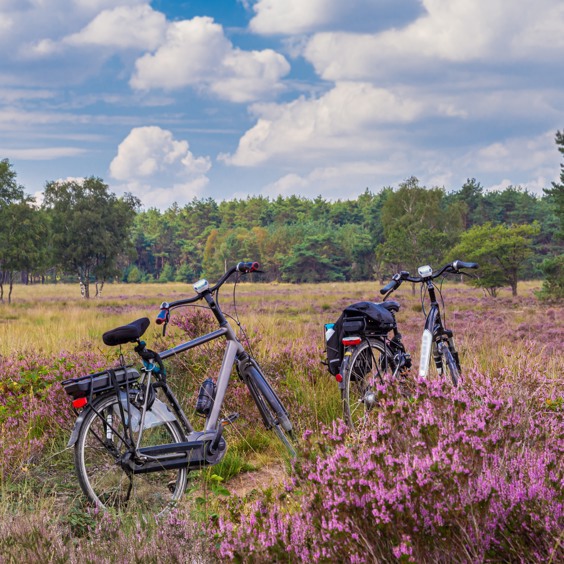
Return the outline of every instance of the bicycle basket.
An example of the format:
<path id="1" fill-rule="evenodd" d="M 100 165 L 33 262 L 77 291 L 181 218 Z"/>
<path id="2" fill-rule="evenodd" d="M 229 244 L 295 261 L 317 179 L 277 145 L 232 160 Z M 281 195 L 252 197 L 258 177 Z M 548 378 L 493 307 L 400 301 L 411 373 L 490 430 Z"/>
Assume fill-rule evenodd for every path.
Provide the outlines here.
<path id="1" fill-rule="evenodd" d="M 92 395 L 96 395 L 100 393 L 114 388 L 114 383 L 108 370 L 99 372 L 75 378 L 65 380 L 61 384 L 68 395 L 75 399 Z M 137 381 L 140 377 L 139 371 L 132 367 L 124 367 L 113 370 L 119 387 L 126 386 L 124 385 Z"/>

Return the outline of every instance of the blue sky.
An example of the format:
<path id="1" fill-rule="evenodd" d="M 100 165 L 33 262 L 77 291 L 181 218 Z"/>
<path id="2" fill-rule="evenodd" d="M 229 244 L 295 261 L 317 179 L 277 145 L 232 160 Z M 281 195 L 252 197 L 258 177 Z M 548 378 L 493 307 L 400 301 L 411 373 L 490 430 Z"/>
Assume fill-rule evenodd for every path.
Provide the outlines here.
<path id="1" fill-rule="evenodd" d="M 339 0 L 153 0 L 0 0 L 0 158 L 9 158 L 27 193 L 40 194 L 46 181 L 95 175 L 104 179 L 115 193 L 131 192 L 140 197 L 145 207 L 165 207 L 203 197 L 226 199 L 259 194 L 271 197 L 293 194 L 333 199 L 355 197 L 367 188 L 375 192 L 416 175 L 422 184 L 456 190 L 471 176 L 489 190 L 515 184 L 539 193 L 559 176 L 560 156 L 554 143 L 555 131 L 564 129 L 564 13 L 563 0 Z"/>

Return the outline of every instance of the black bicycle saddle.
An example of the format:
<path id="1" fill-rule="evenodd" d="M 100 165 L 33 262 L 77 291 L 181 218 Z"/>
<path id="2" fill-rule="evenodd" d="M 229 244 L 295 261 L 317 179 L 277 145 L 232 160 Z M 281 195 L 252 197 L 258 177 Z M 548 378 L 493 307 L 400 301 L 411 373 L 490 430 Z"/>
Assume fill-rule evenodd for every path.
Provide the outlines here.
<path id="1" fill-rule="evenodd" d="M 118 327 L 106 332 L 102 335 L 102 339 L 105 344 L 109 346 L 115 346 L 128 343 L 129 342 L 135 342 L 144 334 L 150 323 L 149 318 L 145 317 L 134 321 L 126 325 Z"/>

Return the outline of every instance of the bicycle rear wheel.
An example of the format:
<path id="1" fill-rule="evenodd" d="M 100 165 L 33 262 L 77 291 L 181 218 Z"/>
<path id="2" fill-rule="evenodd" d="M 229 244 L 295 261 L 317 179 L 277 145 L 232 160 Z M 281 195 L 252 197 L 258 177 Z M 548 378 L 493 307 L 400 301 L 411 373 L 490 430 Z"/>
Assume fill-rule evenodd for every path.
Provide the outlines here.
<path id="1" fill-rule="evenodd" d="M 128 474 L 119 463 L 120 458 L 129 450 L 124 440 L 128 414 L 124 407 L 124 418 L 120 406 L 117 395 L 109 395 L 97 399 L 83 421 L 75 447 L 75 465 L 79 482 L 83 491 L 91 502 L 102 509 L 124 510 L 158 516 L 171 507 L 183 494 L 186 488 L 188 470 L 186 468 L 141 474 Z M 176 420 L 143 430 L 140 448 L 184 441 L 184 434 Z M 139 433 L 134 431 L 134 442 Z M 122 406 L 127 406 L 127 402 L 122 401 Z"/>
<path id="2" fill-rule="evenodd" d="M 345 423 L 352 429 L 358 429 L 365 423 L 368 413 L 375 407 L 377 400 L 376 385 L 382 382 L 383 373 L 395 373 L 396 369 L 393 354 L 383 341 L 376 339 L 364 340 L 354 348 L 350 355 L 345 355 L 341 369 L 344 387 L 342 391 L 343 411 Z"/>

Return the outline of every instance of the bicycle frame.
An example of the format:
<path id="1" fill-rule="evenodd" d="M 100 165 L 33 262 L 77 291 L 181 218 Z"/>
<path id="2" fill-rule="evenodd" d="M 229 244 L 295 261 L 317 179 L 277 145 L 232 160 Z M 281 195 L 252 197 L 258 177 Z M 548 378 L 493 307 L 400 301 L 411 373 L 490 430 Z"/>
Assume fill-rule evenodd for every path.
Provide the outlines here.
<path id="1" fill-rule="evenodd" d="M 159 471 L 163 469 L 187 467 L 192 470 L 215 464 L 221 460 L 226 449 L 226 444 L 222 436 L 223 429 L 219 417 L 230 379 L 233 366 L 237 366 L 246 383 L 249 379 L 256 380 L 248 372 L 253 369 L 259 370 L 259 375 L 263 378 L 262 374 L 255 363 L 245 362 L 250 358 L 239 341 L 232 327 L 227 323 L 219 329 L 176 346 L 159 354 L 163 360 L 222 337 L 226 338 L 226 346 L 216 383 L 216 389 L 212 410 L 202 431 L 194 430 L 173 393 L 165 382 L 158 382 L 157 385 L 162 388 L 176 415 L 188 433 L 187 440 L 183 442 L 139 448 L 142 438 L 144 417 L 147 410 L 145 405 L 142 411 L 142 418 L 135 453 L 141 459 L 156 458 L 139 465 L 129 458 L 126 462 L 133 474 Z M 257 401 L 252 388 L 247 384 L 255 401 Z M 151 373 L 151 367 L 147 367 L 147 373 Z M 263 417 L 262 409 L 256 402 Z"/>
<path id="2" fill-rule="evenodd" d="M 229 382 L 232 368 L 236 361 L 238 355 L 246 354 L 244 349 L 231 326 L 228 323 L 219 329 L 176 346 L 161 353 L 160 356 L 163 360 L 224 336 L 227 341 L 226 346 L 216 384 L 216 392 L 212 411 L 206 422 L 204 432 L 214 432 L 218 429 L 219 414 Z M 190 424 L 189 430 L 194 431 Z"/>

